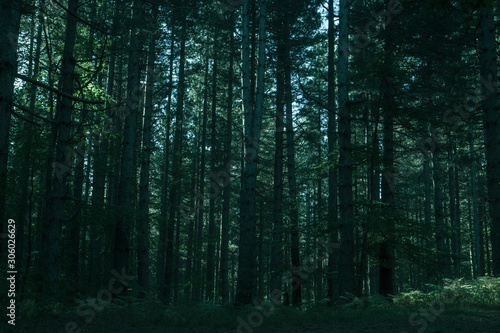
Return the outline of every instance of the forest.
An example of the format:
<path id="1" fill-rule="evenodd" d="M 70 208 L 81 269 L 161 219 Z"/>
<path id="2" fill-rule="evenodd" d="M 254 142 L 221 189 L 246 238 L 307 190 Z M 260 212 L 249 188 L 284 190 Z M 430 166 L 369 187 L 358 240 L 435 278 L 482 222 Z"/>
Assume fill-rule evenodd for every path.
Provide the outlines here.
<path id="1" fill-rule="evenodd" d="M 500 86 L 497 54 L 500 50 L 500 2 L 491 0 L 108 0 L 0 0 L 0 285 L 3 332 L 208 332 L 317 332 L 500 332 Z"/>

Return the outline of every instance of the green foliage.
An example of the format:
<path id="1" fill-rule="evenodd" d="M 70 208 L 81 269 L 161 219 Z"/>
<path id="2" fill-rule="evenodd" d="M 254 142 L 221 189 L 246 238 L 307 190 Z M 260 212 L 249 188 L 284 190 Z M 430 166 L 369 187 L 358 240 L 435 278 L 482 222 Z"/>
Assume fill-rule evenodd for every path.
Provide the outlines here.
<path id="1" fill-rule="evenodd" d="M 397 306 L 405 307 L 422 306 L 436 300 L 440 300 L 455 307 L 500 307 L 500 278 L 488 277 L 482 277 L 475 280 L 453 279 L 445 279 L 443 285 L 436 285 L 428 284 L 430 291 L 425 293 L 421 291 L 416 290 L 404 293 L 395 297 L 394 302 Z"/>
<path id="2" fill-rule="evenodd" d="M 390 304 L 387 298 L 381 295 L 373 295 L 366 297 L 357 297 L 351 294 L 350 293 L 348 297 L 342 297 L 350 301 L 342 306 L 345 309 L 358 309 L 379 308 L 381 309 L 388 308 Z"/>

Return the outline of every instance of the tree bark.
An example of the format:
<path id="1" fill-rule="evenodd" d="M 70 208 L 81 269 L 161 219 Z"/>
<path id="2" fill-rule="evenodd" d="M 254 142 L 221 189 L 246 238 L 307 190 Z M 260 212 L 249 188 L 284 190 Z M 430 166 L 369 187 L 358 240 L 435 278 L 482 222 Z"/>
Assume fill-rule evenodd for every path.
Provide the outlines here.
<path id="1" fill-rule="evenodd" d="M 18 213 L 16 221 L 16 259 L 22 266 L 24 255 L 24 245 L 25 241 L 24 230 L 27 223 L 32 217 L 27 218 L 31 210 L 31 202 L 28 206 L 29 192 L 29 185 L 30 173 L 32 169 L 31 157 L 33 137 L 33 123 L 27 122 L 23 124 L 26 141 L 21 149 L 23 160 L 19 178 L 20 182 L 21 192 L 18 203 L 17 209 Z M 36 23 L 35 16 L 33 16 L 32 27 L 32 38 L 30 48 L 30 59 L 32 59 L 32 63 L 30 63 L 28 76 L 37 79 L 39 74 L 40 62 L 40 54 L 42 42 L 42 21 Z M 35 107 L 37 86 L 33 83 L 30 88 L 30 111 L 35 115 Z M 24 276 L 20 276 L 16 281 L 18 285 L 17 289 L 22 296 L 25 287 L 23 282 L 26 278 L 27 272 Z M 33 121 L 33 115 L 30 115 L 28 119 Z M 25 266 L 27 271 L 30 265 L 28 263 Z M 34 35 L 36 27 L 36 38 Z M 37 13 L 41 17 L 41 12 Z"/>
<path id="2" fill-rule="evenodd" d="M 500 115 L 498 111 L 499 104 L 496 56 L 495 24 L 493 10 L 490 8 L 482 8 L 480 14 L 480 50 L 479 54 L 480 70 L 481 79 L 495 83 L 488 86 L 483 85 L 483 92 L 485 96 L 483 103 L 483 121 L 485 137 L 486 159 L 487 163 L 486 170 L 489 208 L 489 215 L 491 222 L 491 237 L 492 259 L 493 266 L 492 272 L 494 276 L 500 276 Z"/>
<path id="3" fill-rule="evenodd" d="M 470 118 L 469 123 L 469 144 L 471 164 L 471 183 L 472 199 L 473 221 L 473 238 L 475 254 L 474 269 L 474 277 L 480 277 L 484 275 L 484 272 L 480 264 L 479 255 L 481 253 L 480 249 L 479 230 L 478 200 L 476 178 L 476 168 L 475 151 L 474 134 L 472 121 Z"/>
<path id="4" fill-rule="evenodd" d="M 238 278 L 235 302 L 239 304 L 251 304 L 255 285 L 254 277 L 256 232 L 256 221 L 255 204 L 258 156 L 261 128 L 264 91 L 265 50 L 266 28 L 266 0 L 259 0 L 260 13 L 259 18 L 259 41 L 257 97 L 254 109 L 251 97 L 250 74 L 250 65 L 249 0 L 243 0 L 242 25 L 242 83 L 244 126 L 244 167 L 242 171 L 242 185 L 240 199 L 241 210 L 240 215 L 240 249 L 238 261 Z"/>
<path id="5" fill-rule="evenodd" d="M 229 278 L 228 274 L 229 266 L 229 228 L 231 192 L 230 180 L 231 172 L 231 154 L 232 132 L 233 94 L 234 59 L 233 55 L 234 49 L 234 35 L 233 26 L 231 22 L 230 33 L 230 46 L 229 57 L 227 105 L 226 138 L 224 145 L 224 165 L 225 181 L 223 191 L 223 195 L 221 243 L 221 261 L 220 266 L 221 296 L 223 304 L 230 304 L 229 291 Z"/>
<path id="6" fill-rule="evenodd" d="M 339 221 L 340 248 L 339 248 L 338 271 L 339 280 L 338 284 L 340 296 L 345 296 L 346 293 L 355 294 L 354 253 L 354 234 L 352 176 L 351 120 L 349 98 L 348 71 L 348 48 L 349 26 L 349 14 L 350 8 L 348 0 L 340 0 L 339 19 L 339 35 L 338 58 L 337 70 L 338 74 L 338 97 L 339 115 L 338 120 L 339 142 L 339 182 L 338 187 L 340 220 Z"/>
<path id="7" fill-rule="evenodd" d="M 442 180 L 441 169 L 439 157 L 440 153 L 440 149 L 437 145 L 433 153 L 433 167 L 434 189 L 434 207 L 435 213 L 436 235 L 436 247 L 438 254 L 438 262 L 440 269 L 436 270 L 438 281 L 446 274 L 447 270 L 446 250 L 445 241 L 443 205 Z"/>
<path id="8" fill-rule="evenodd" d="M 184 103 L 185 85 L 186 40 L 187 36 L 186 28 L 187 22 L 187 14 L 184 9 L 179 9 L 181 29 L 181 39 L 180 52 L 177 94 L 176 117 L 173 147 L 174 154 L 172 168 L 173 183 L 170 190 L 169 203 L 170 201 L 166 245 L 167 243 L 164 289 L 162 295 L 163 302 L 170 302 L 172 294 L 172 284 L 176 273 L 173 269 L 174 259 L 174 231 L 176 218 L 180 218 L 179 209 L 181 201 L 181 180 L 183 132 Z"/>
<path id="9" fill-rule="evenodd" d="M 383 153 L 382 157 L 383 167 L 383 174 L 381 187 L 382 197 L 382 202 L 387 205 L 385 209 L 385 221 L 383 221 L 382 229 L 384 239 L 380 245 L 379 252 L 379 291 L 381 295 L 386 296 L 395 294 L 395 250 L 394 246 L 397 239 L 395 232 L 395 225 L 394 221 L 396 212 L 394 204 L 395 198 L 395 187 L 394 180 L 395 176 L 394 159 L 394 116 L 395 112 L 394 97 L 394 89 L 392 83 L 391 71 L 393 66 L 392 52 L 393 52 L 391 32 L 387 29 L 385 39 L 385 51 L 384 62 L 382 72 L 382 82 L 381 87 L 383 115 Z"/>
<path id="10" fill-rule="evenodd" d="M 50 298 L 54 298 L 58 294 L 60 278 L 62 224 L 64 212 L 64 205 L 67 195 L 66 180 L 69 175 L 71 164 L 75 156 L 70 156 L 71 121 L 73 106 L 70 98 L 63 96 L 58 99 L 56 108 L 57 112 L 55 127 L 57 143 L 54 174 L 52 180 L 52 192 L 49 203 L 48 218 L 45 229 L 46 233 L 44 256 L 44 263 L 45 281 L 43 285 L 45 292 Z M 74 49 L 77 33 L 77 18 L 78 0 L 70 0 L 68 4 L 68 9 L 65 40 L 61 69 L 62 75 L 60 81 L 61 91 L 69 95 L 73 95 L 73 90 L 75 61 L 74 56 Z"/>
<path id="11" fill-rule="evenodd" d="M 456 187 L 455 170 L 453 151 L 453 147 L 450 145 L 449 154 L 448 179 L 449 181 L 449 204 L 450 220 L 452 229 L 451 236 L 451 240 L 453 260 L 453 275 L 456 279 L 460 278 L 461 262 L 460 254 L 459 239 L 460 235 L 459 232 L 458 209 L 458 202 L 456 197 L 457 191 Z"/>
<path id="12" fill-rule="evenodd" d="M 202 296 L 202 280 L 201 276 L 202 272 L 202 263 L 203 231 L 205 208 L 205 184 L 206 162 L 206 146 L 207 130 L 208 108 L 208 78 L 209 62 L 208 49 L 207 51 L 207 56 L 205 65 L 204 82 L 204 87 L 202 124 L 200 163 L 199 191 L 197 192 L 198 208 L 198 220 L 196 230 L 196 251 L 195 249 L 196 257 L 194 267 L 193 296 L 193 300 L 200 301 Z"/>
<path id="13" fill-rule="evenodd" d="M 137 232 L 137 239 L 138 281 L 139 285 L 143 288 L 149 288 L 149 205 L 150 197 L 149 193 L 151 154 L 154 145 L 152 139 L 152 119 L 154 104 L 153 96 L 157 75 L 155 71 L 156 49 L 156 41 L 157 37 L 155 31 L 157 28 L 158 3 L 153 5 L 151 21 L 153 31 L 149 43 L 148 52 L 147 79 L 146 84 L 143 129 L 142 148 L 139 191 L 139 206 L 140 218 L 136 220 Z"/>
<path id="14" fill-rule="evenodd" d="M 275 137 L 274 167 L 273 176 L 273 223 L 271 253 L 271 275 L 270 279 L 271 285 L 271 291 L 277 290 L 282 291 L 282 281 L 283 261 L 283 253 L 282 249 L 283 239 L 283 165 L 284 143 L 284 55 L 283 41 L 281 37 L 282 31 L 282 27 L 280 23 L 278 30 L 277 45 L 276 91 Z"/>
<path id="15" fill-rule="evenodd" d="M 296 168 L 295 161 L 295 144 L 293 124 L 292 94 L 291 71 L 291 64 L 290 59 L 291 55 L 290 38 L 290 28 L 288 20 L 284 19 L 284 31 L 284 85 L 286 112 L 285 117 L 287 152 L 287 173 L 290 196 L 290 213 L 289 218 L 291 230 L 291 247 L 292 283 L 292 302 L 293 306 L 301 306 L 302 300 L 301 290 L 302 290 L 300 273 L 301 265 L 300 261 L 299 224 L 299 219 L 297 193 Z"/>
<path id="16" fill-rule="evenodd" d="M 172 28 L 169 67 L 169 78 L 168 80 L 169 84 L 167 96 L 166 117 L 166 131 L 163 164 L 164 162 L 163 171 L 163 179 L 161 199 L 161 206 L 159 228 L 159 234 L 157 258 L 157 280 L 159 291 L 163 290 L 165 273 L 166 238 L 167 230 L 168 193 L 169 185 L 170 148 L 171 115 L 172 113 L 171 108 L 173 77 L 174 49 L 175 43 L 174 32 Z"/>
<path id="17" fill-rule="evenodd" d="M 19 33 L 20 19 L 20 1 L 3 1 L 0 5 L 0 35 L 0 65 L 0 187 L 3 191 L 0 191 L 0 233 L 3 234 L 5 226 L 4 221 L 6 217 L 5 211 L 6 207 L 7 169 L 8 158 L 10 121 L 13 103 L 14 85 L 15 75 L 17 72 L 17 42 Z M 4 238 L 0 238 L 0 253 L 3 253 L 5 246 Z"/>
<path id="18" fill-rule="evenodd" d="M 142 11 L 142 0 L 134 0 L 132 10 L 132 19 L 130 25 L 130 45 L 128 71 L 127 94 L 127 100 L 124 118 L 124 123 L 119 187 L 118 194 L 118 205 L 121 211 L 119 212 L 116 227 L 114 254 L 114 269 L 119 272 L 128 271 L 130 267 L 129 263 L 131 248 L 130 231 L 134 219 L 132 206 L 135 201 L 135 160 L 136 162 L 135 150 L 137 119 L 139 110 L 140 80 L 139 53 L 140 43 L 139 26 L 141 25 Z"/>
<path id="19" fill-rule="evenodd" d="M 328 233 L 329 243 L 333 244 L 338 242 L 338 214 L 337 210 L 338 202 L 337 196 L 338 192 L 337 184 L 338 186 L 337 147 L 338 138 L 337 131 L 336 109 L 335 80 L 335 43 L 334 0 L 329 0 L 328 5 L 328 127 L 327 131 L 328 139 L 328 203 Z M 338 296 L 338 280 L 334 276 L 334 272 L 338 263 L 338 252 L 329 253 L 328 260 L 327 285 L 327 296 L 331 301 Z"/>
<path id="20" fill-rule="evenodd" d="M 217 241 L 216 232 L 215 209 L 215 199 L 219 186 L 213 176 L 217 175 L 217 160 L 218 156 L 217 151 L 217 136 L 216 125 L 217 117 L 216 113 L 217 107 L 217 82 L 218 70 L 217 49 L 218 45 L 217 41 L 218 35 L 218 27 L 214 35 L 213 53 L 212 84 L 211 127 L 211 145 L 210 168 L 211 174 L 212 176 L 210 189 L 209 208 L 208 238 L 207 245 L 207 267 L 206 278 L 207 282 L 206 291 L 206 298 L 209 300 L 213 300 L 214 296 L 214 290 L 215 284 L 214 280 L 215 276 L 215 245 Z"/>

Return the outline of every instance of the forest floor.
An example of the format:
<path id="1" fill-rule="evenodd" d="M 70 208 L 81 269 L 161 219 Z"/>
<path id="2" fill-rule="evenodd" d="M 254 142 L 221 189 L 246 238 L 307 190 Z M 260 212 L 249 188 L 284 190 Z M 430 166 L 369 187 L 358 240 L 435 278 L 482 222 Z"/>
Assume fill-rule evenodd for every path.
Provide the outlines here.
<path id="1" fill-rule="evenodd" d="M 31 317 L 27 322 L 19 318 L 15 332 L 44 333 L 64 333 L 68 332 L 81 333 L 186 333 L 328 333 L 332 332 L 349 333 L 353 332 L 368 333 L 390 332 L 403 333 L 444 333 L 467 332 L 487 333 L 500 332 L 500 308 L 447 308 L 435 304 L 431 306 L 422 306 L 411 309 L 393 307 L 379 308 L 351 309 L 339 307 L 318 307 L 303 311 L 289 308 L 278 308 L 264 316 L 261 308 L 236 309 L 232 308 L 226 309 L 214 306 L 177 309 L 166 308 L 141 311 L 134 309 L 106 310 L 96 314 L 88 324 L 84 320 L 92 317 L 80 317 L 74 310 L 58 316 L 51 315 L 34 323 Z"/>

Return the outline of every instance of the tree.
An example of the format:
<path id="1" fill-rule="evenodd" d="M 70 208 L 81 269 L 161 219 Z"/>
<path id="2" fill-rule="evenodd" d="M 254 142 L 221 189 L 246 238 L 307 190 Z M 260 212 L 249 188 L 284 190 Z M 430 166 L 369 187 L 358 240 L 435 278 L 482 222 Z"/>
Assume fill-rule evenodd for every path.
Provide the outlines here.
<path id="1" fill-rule="evenodd" d="M 57 137 L 57 146 L 54 173 L 52 179 L 52 193 L 49 201 L 48 218 L 45 228 L 44 266 L 45 278 L 44 286 L 45 293 L 51 297 L 55 297 L 59 288 L 61 260 L 61 242 L 62 226 L 64 211 L 64 205 L 67 195 L 66 180 L 69 175 L 70 167 L 74 157 L 70 155 L 71 125 L 71 120 L 73 108 L 71 97 L 63 96 L 59 96 L 56 107 L 57 115 L 54 129 L 55 133 L 54 137 Z M 74 73 L 75 67 L 74 50 L 77 33 L 77 18 L 78 0 L 69 0 L 68 7 L 65 39 L 61 70 L 61 92 L 67 95 L 72 96 L 74 89 Z"/>
<path id="2" fill-rule="evenodd" d="M 500 123 L 498 110 L 499 102 L 497 82 L 496 48 L 495 39 L 495 26 L 493 12 L 491 8 L 485 7 L 480 9 L 480 49 L 479 56 L 481 81 L 494 84 L 483 84 L 483 92 L 485 96 L 483 107 L 483 121 L 485 133 L 485 141 L 487 168 L 486 167 L 489 209 L 489 214 L 491 221 L 491 244 L 492 250 L 493 272 L 493 276 L 500 276 Z"/>
<path id="3" fill-rule="evenodd" d="M 339 23 L 339 38 L 337 71 L 338 75 L 338 102 L 339 114 L 338 121 L 339 143 L 339 180 L 338 184 L 339 206 L 339 229 L 340 243 L 338 265 L 339 278 L 338 283 L 339 291 L 339 295 L 343 296 L 347 293 L 355 294 L 354 255 L 354 232 L 352 180 L 351 131 L 351 121 L 349 95 L 348 72 L 348 48 L 349 26 L 349 13 L 350 9 L 349 2 L 345 0 L 340 0 Z"/>
<path id="4" fill-rule="evenodd" d="M 139 30 L 143 9 L 142 0 L 133 0 L 132 19 L 130 22 L 130 45 L 128 69 L 127 94 L 127 101 L 125 113 L 121 159 L 119 191 L 118 192 L 118 204 L 121 210 L 118 215 L 116 226 L 114 257 L 114 269 L 120 272 L 124 271 L 127 272 L 130 268 L 130 252 L 131 248 L 130 231 L 133 225 L 134 217 L 133 211 L 131 208 L 134 201 L 135 189 L 135 180 L 134 167 L 136 159 L 135 150 L 137 119 L 139 111 L 140 83 L 140 77 L 141 73 L 139 64 L 140 60 L 139 49 L 141 44 Z"/>
<path id="5" fill-rule="evenodd" d="M 223 304 L 229 304 L 229 278 L 228 274 L 229 266 L 229 229 L 231 194 L 231 183 L 230 179 L 231 175 L 231 155 L 232 133 L 233 109 L 233 93 L 234 59 L 233 55 L 234 43 L 234 37 L 233 24 L 232 20 L 229 25 L 230 41 L 229 58 L 229 62 L 227 86 L 227 110 L 226 133 L 226 138 L 224 144 L 224 166 L 225 180 L 223 191 L 223 200 L 221 228 L 221 262 L 220 266 L 221 296 Z"/>
<path id="6" fill-rule="evenodd" d="M 177 88 L 177 100 L 175 118 L 176 116 L 174 135 L 173 148 L 174 154 L 172 163 L 172 167 L 173 185 L 172 183 L 169 199 L 169 212 L 166 245 L 166 259 L 164 289 L 161 295 L 162 300 L 169 303 L 172 296 L 172 288 L 175 274 L 174 267 L 174 237 L 175 221 L 180 218 L 180 212 L 181 178 L 182 156 L 183 134 L 184 103 L 185 87 L 185 65 L 186 59 L 187 19 L 187 13 L 185 9 L 180 9 L 178 13 L 179 25 L 181 26 L 180 37 L 180 51 L 179 70 L 178 74 L 179 80 Z"/>
<path id="7" fill-rule="evenodd" d="M 156 22 L 158 14 L 158 4 L 154 4 L 152 10 L 151 17 L 152 15 L 153 32 L 150 39 L 148 49 L 148 57 L 147 78 L 145 96 L 145 101 L 143 125 L 143 136 L 142 140 L 143 146 L 142 150 L 139 192 L 139 210 L 141 214 L 141 218 L 136 221 L 137 225 L 138 281 L 139 285 L 144 288 L 149 287 L 149 222 L 150 218 L 149 214 L 150 190 L 150 175 L 151 153 L 154 146 L 152 139 L 152 120 L 154 104 L 153 98 L 156 78 L 157 74 L 155 71 L 156 49 Z"/>
<path id="8" fill-rule="evenodd" d="M 242 83 L 244 126 L 244 168 L 241 175 L 242 181 L 240 200 L 241 207 L 240 218 L 240 249 L 238 263 L 238 278 L 236 294 L 236 303 L 243 304 L 251 304 L 254 285 L 254 275 L 255 259 L 254 250 L 256 239 L 256 223 L 255 202 L 258 158 L 264 96 L 264 85 L 266 25 L 266 0 L 259 0 L 259 46 L 257 84 L 258 89 L 255 106 L 253 104 L 251 99 L 250 72 L 250 23 L 249 0 L 244 0 L 242 16 Z"/>
<path id="9" fill-rule="evenodd" d="M 328 202 L 328 235 L 330 244 L 338 242 L 337 209 L 337 175 L 337 155 L 336 150 L 338 139 L 336 134 L 337 130 L 336 110 L 335 79 L 335 35 L 334 12 L 334 4 L 333 0 L 329 0 L 328 5 L 328 110 Z M 338 262 L 338 258 L 337 253 L 330 253 L 328 260 L 328 284 L 327 295 L 332 301 L 338 294 L 338 286 L 337 282 L 333 276 L 335 268 Z"/>
<path id="10" fill-rule="evenodd" d="M 0 43 L 5 46 L 0 49 L 0 188 L 7 189 L 7 167 L 9 148 L 9 139 L 10 121 L 13 103 L 14 83 L 15 75 L 17 72 L 17 43 L 19 32 L 21 9 L 21 1 L 3 1 L 0 5 L 0 19 L 2 23 L 0 27 Z M 0 229 L 3 235 L 5 229 L 4 227 L 6 200 L 6 190 L 0 191 Z M 0 253 L 3 253 L 4 247 L 3 236 L 0 245 Z"/>
<path id="11" fill-rule="evenodd" d="M 381 75 L 382 77 L 381 88 L 383 116 L 383 175 L 381 187 L 382 197 L 382 202 L 387 204 L 384 225 L 381 230 L 384 230 L 385 240 L 380 244 L 379 263 L 379 289 L 380 294 L 386 296 L 395 294 L 395 253 L 394 245 L 396 241 L 394 218 L 396 218 L 395 213 L 395 190 L 393 178 L 395 173 L 394 164 L 394 115 L 396 111 L 394 100 L 394 91 L 391 72 L 394 66 L 393 53 L 393 43 L 391 30 L 386 27 L 384 51 L 384 62 Z"/>

